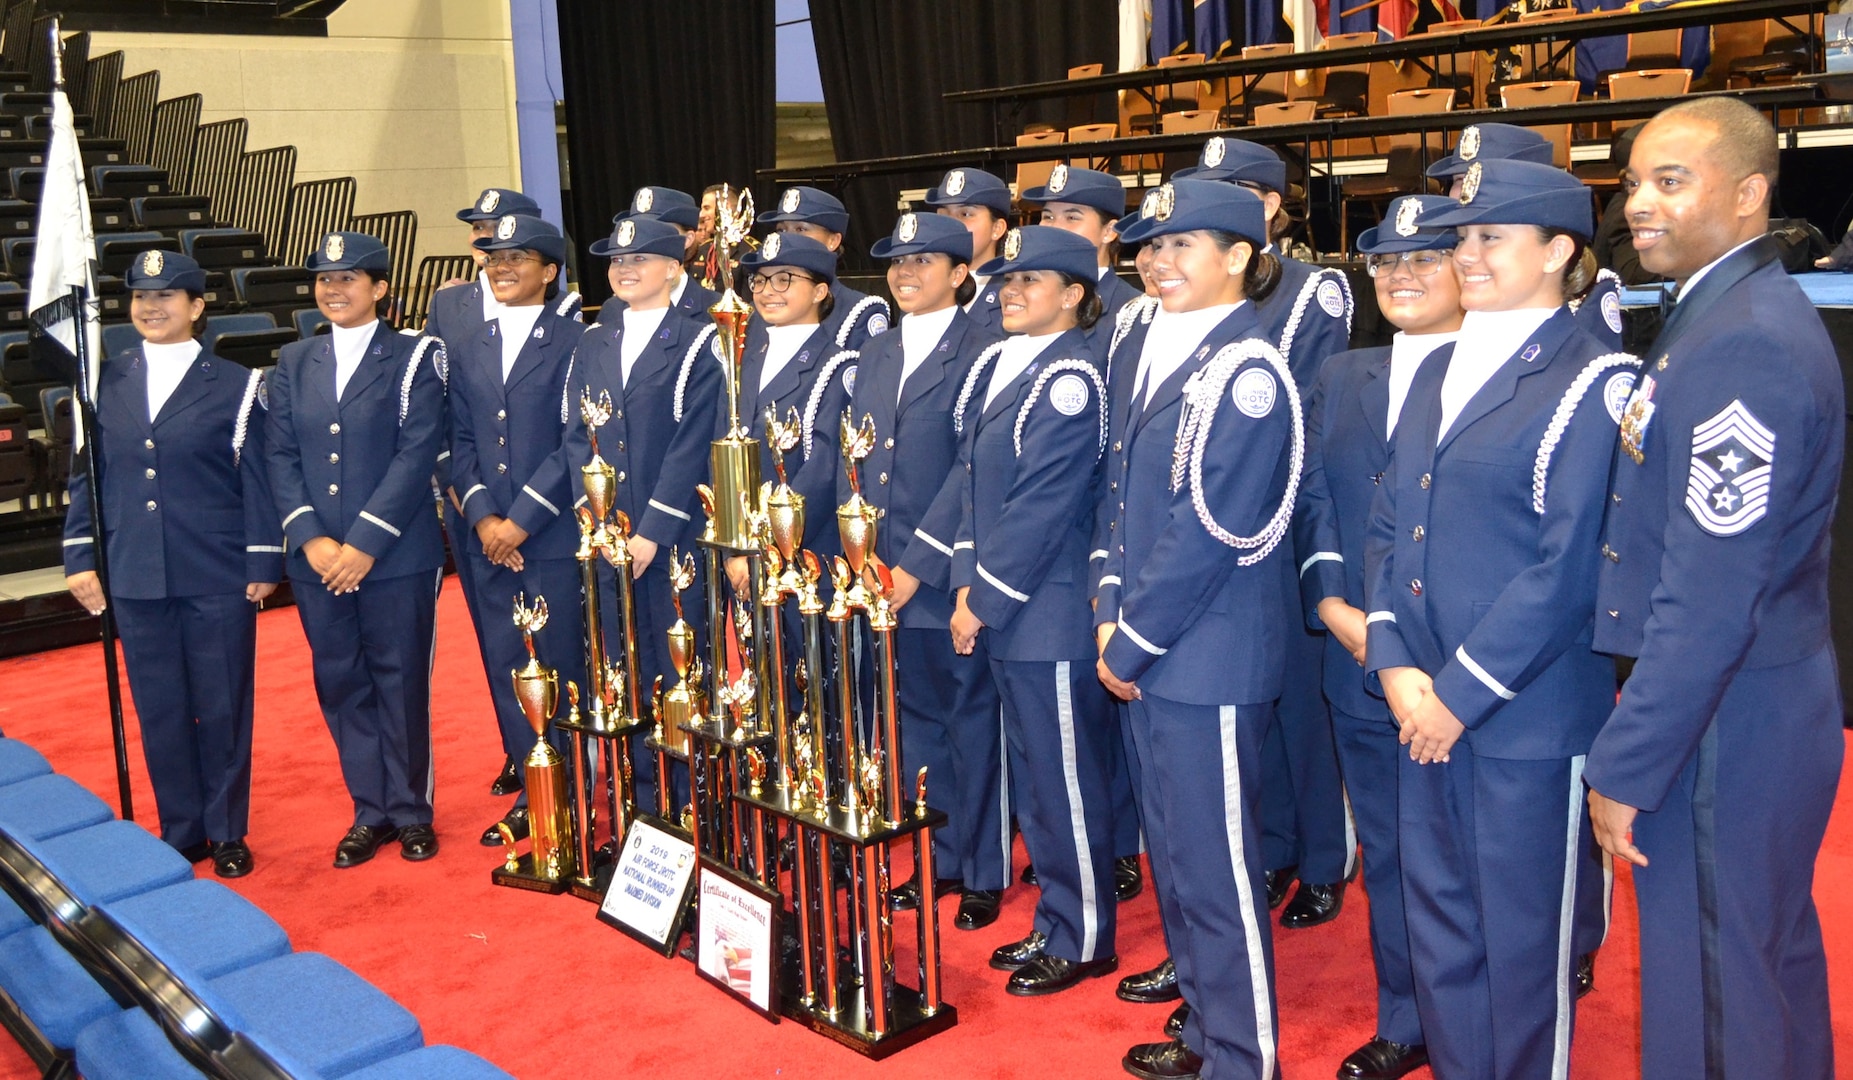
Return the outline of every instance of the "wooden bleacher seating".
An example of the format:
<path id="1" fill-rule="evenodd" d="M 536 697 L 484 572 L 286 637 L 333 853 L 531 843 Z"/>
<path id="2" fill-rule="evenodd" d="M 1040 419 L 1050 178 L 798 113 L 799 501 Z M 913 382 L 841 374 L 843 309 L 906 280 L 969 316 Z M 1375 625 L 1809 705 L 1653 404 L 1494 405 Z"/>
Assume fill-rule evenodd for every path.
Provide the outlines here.
<path id="1" fill-rule="evenodd" d="M 1343 250 L 1349 251 L 1349 206 L 1360 201 L 1374 208 L 1373 220 L 1379 218 L 1390 200 L 1401 195 L 1430 190 L 1431 184 L 1424 175 L 1425 166 L 1445 148 L 1445 134 L 1438 132 L 1389 136 L 1387 140 L 1388 162 L 1384 174 L 1351 178 L 1342 184 L 1340 199 L 1340 243 Z M 1406 90 L 1391 95 L 1387 107 L 1388 115 L 1436 114 L 1451 111 L 1455 102 L 1454 91 L 1446 87 Z"/>
<path id="2" fill-rule="evenodd" d="M 1025 190 L 1046 184 L 1058 160 L 1051 160 L 1018 163 L 1016 173 L 1016 190 L 1020 193 Z M 1066 143 L 1066 132 L 1042 129 L 1042 131 L 1027 131 L 1017 137 L 1015 141 L 1017 146 L 1052 146 Z"/>
<path id="3" fill-rule="evenodd" d="M 1581 85 L 1577 80 L 1554 80 L 1537 82 L 1506 84 L 1500 87 L 1502 107 L 1517 108 L 1576 103 L 1580 95 Z M 1553 163 L 1565 169 L 1570 165 L 1571 124 L 1526 127 L 1547 139 L 1553 146 Z"/>
<path id="4" fill-rule="evenodd" d="M 1611 74 L 1608 78 L 1607 87 L 1611 99 L 1671 97 L 1683 95 L 1690 89 L 1693 72 L 1687 67 L 1619 72 Z M 1642 121 L 1617 120 L 1613 122 L 1613 130 L 1618 133 Z"/>

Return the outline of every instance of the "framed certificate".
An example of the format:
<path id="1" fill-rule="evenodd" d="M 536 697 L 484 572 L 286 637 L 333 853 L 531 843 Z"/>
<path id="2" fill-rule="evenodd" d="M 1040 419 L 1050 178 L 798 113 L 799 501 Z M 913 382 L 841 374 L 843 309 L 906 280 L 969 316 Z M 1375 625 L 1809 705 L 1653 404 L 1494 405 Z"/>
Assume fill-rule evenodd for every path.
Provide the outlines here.
<path id="1" fill-rule="evenodd" d="M 699 861 L 691 844 L 641 818 L 634 822 L 613 871 L 597 917 L 667 956 L 673 955 L 689 906 L 687 900 Z"/>
<path id="2" fill-rule="evenodd" d="M 703 859 L 698 876 L 698 928 L 696 932 L 696 964 L 702 977 L 722 987 L 774 1023 L 778 1022 L 778 991 L 780 974 L 778 960 L 780 898 L 777 893 L 744 876 Z"/>

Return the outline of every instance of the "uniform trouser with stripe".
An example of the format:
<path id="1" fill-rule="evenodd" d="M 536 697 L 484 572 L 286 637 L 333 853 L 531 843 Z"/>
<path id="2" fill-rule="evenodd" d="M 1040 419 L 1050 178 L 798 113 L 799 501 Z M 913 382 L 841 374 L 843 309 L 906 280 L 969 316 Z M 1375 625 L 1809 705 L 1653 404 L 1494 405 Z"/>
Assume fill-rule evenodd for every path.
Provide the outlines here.
<path id="1" fill-rule="evenodd" d="M 477 644 L 486 666 L 487 660 L 482 638 L 484 621 L 479 605 L 476 575 L 472 565 L 479 559 L 471 554 L 469 538 L 473 533 L 463 515 L 454 508 L 446 495 L 443 506 L 443 518 L 452 562 L 456 571 L 454 577 L 463 596 Z"/>
<path id="2" fill-rule="evenodd" d="M 1114 756 L 1112 770 L 1113 816 L 1113 849 L 1116 857 L 1137 857 L 1143 850 L 1132 759 L 1133 753 L 1129 738 L 1124 732 L 1123 711 L 1117 707 L 1111 710 L 1112 720 L 1120 732 L 1113 745 Z"/>
<path id="3" fill-rule="evenodd" d="M 520 573 L 489 562 L 483 555 L 473 554 L 469 560 L 476 577 L 479 605 L 485 620 L 479 629 L 492 698 L 505 753 L 514 758 L 525 785 L 514 806 L 526 807 L 525 761 L 537 738 L 515 696 L 511 674 L 528 661 L 522 633 L 512 621 L 513 603 L 519 594 L 531 608 L 539 597 L 546 598 L 550 616 L 544 628 L 534 635 L 535 653 L 541 665 L 557 670 L 560 687 L 559 715 L 566 713 L 568 680 L 584 691 L 586 687 L 583 610 L 579 568 L 576 560 L 527 558 Z M 549 727 L 549 740 L 563 755 L 568 742 L 559 728 Z"/>
<path id="4" fill-rule="evenodd" d="M 1323 692 L 1324 636 L 1302 628 L 1285 632 L 1285 674 L 1274 727 L 1262 748 L 1261 774 L 1264 778 L 1261 811 L 1266 869 L 1280 869 L 1297 865 L 1301 881 L 1330 885 L 1344 880 L 1351 870 L 1354 851 L 1336 753 L 1330 711 Z"/>
<path id="5" fill-rule="evenodd" d="M 1478 757 L 1464 738 L 1453 745 L 1449 762 L 1418 765 L 1404 753 L 1399 760 L 1399 819 L 1405 907 L 1419 1014 L 1436 1080 L 1559 1080 L 1567 1075 L 1574 1016 L 1572 926 L 1576 870 L 1587 863 L 1591 835 L 1586 812 L 1581 757 L 1529 760 Z"/>
<path id="6" fill-rule="evenodd" d="M 1275 1004 L 1273 959 L 1262 861 L 1258 817 L 1259 750 L 1265 729 L 1273 722 L 1273 704 L 1207 706 L 1172 702 L 1147 692 L 1129 704 L 1128 717 L 1137 753 L 1147 842 L 1157 879 L 1169 882 L 1178 916 L 1166 918 L 1166 930 L 1184 999 L 1192 1008 L 1181 1038 L 1205 1060 L 1201 1075 L 1219 1080 L 1273 1080 L 1276 1071 L 1278 1018 Z"/>
<path id="7" fill-rule="evenodd" d="M 149 600 L 112 598 L 132 696 L 141 729 L 145 757 L 155 795 L 163 840 L 178 849 L 206 841 L 243 840 L 248 826 L 254 693 L 256 607 L 241 592 Z"/>
<path id="8" fill-rule="evenodd" d="M 1821 927 L 1812 892 L 1815 864 L 1835 799 L 1845 747 L 1832 646 L 1806 659 L 1779 667 L 1739 671 L 1726 692 L 1711 731 L 1658 809 L 1635 818 L 1634 842 L 1651 864 L 1631 870 L 1640 914 L 1643 1077 L 1758 1078 L 1817 1080 L 1834 1076 L 1834 1046 Z"/>
<path id="9" fill-rule="evenodd" d="M 1399 744 L 1399 729 L 1385 704 L 1375 716 L 1354 716 L 1334 706 L 1332 714 L 1337 750 L 1363 856 L 1362 873 L 1368 896 L 1369 928 L 1373 964 L 1377 980 L 1377 1037 L 1404 1044 L 1421 1044 L 1424 1040 L 1417 1007 L 1407 925 L 1405 921 L 1400 851 L 1398 841 L 1398 767 L 1408 752 Z"/>
<path id="10" fill-rule="evenodd" d="M 1002 741 L 997 690 L 982 639 L 971 656 L 954 653 L 949 629 L 902 627 L 894 633 L 904 777 L 913 777 L 922 765 L 928 768 L 928 803 L 947 812 L 949 821 L 935 835 L 935 866 L 940 877 L 961 880 L 968 889 L 1002 891 L 1009 882 L 1010 839 L 1002 802 Z"/>
<path id="11" fill-rule="evenodd" d="M 386 579 L 365 578 L 358 590 L 336 597 L 316 579 L 292 581 L 298 612 L 310 646 L 317 697 L 337 749 L 344 780 L 354 804 L 353 824 L 385 829 L 433 822 L 430 723 L 431 673 L 438 571 L 420 571 Z"/>
<path id="12" fill-rule="evenodd" d="M 1116 905 L 1114 894 L 1111 778 L 1112 744 L 1118 740 L 1104 687 L 1100 684 L 1092 661 L 1003 661 L 992 655 L 990 665 L 1002 701 L 1005 735 L 1018 789 L 1017 819 L 1030 857 L 1037 870 L 1040 891 L 1033 928 L 1047 936 L 1047 953 L 1067 960 L 1090 961 L 1115 955 Z"/>
<path id="13" fill-rule="evenodd" d="M 1126 763 L 1129 785 L 1134 797 L 1135 816 L 1142 833 L 1149 832 L 1148 820 L 1152 812 L 1143 804 L 1146 797 L 1137 749 L 1134 739 L 1128 703 L 1112 698 L 1111 703 L 1121 733 L 1122 755 Z M 1152 854 L 1149 880 L 1159 909 L 1161 934 L 1165 940 L 1167 956 L 1174 955 L 1170 927 L 1181 919 L 1176 900 L 1165 871 L 1160 868 L 1160 860 Z"/>

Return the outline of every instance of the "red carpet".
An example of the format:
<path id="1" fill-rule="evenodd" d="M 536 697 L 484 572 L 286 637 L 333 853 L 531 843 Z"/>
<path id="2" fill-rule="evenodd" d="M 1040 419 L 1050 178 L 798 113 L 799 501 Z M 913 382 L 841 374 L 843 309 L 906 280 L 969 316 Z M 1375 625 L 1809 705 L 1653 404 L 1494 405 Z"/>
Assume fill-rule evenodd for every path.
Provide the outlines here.
<path id="1" fill-rule="evenodd" d="M 441 602 L 435 733 L 442 853 L 429 864 L 406 864 L 392 847 L 361 868 L 336 872 L 329 863 L 351 816 L 330 740 L 315 704 L 306 649 L 295 612 L 279 611 L 261 617 L 251 843 L 258 869 L 233 886 L 281 921 L 298 949 L 326 952 L 391 994 L 420 1017 L 428 1040 L 470 1048 L 526 1080 L 566 1077 L 656 1077 L 1007 1078 L 1121 1076 L 1119 1058 L 1131 1043 L 1155 1039 L 1168 1008 L 1118 1002 L 1109 977 L 1053 998 L 1016 999 L 1002 993 L 1002 975 L 985 966 L 989 950 L 1028 931 L 1035 892 L 1015 887 L 997 924 L 974 934 L 949 929 L 954 900 L 943 900 L 946 998 L 959 1009 L 959 1026 L 877 1065 L 789 1022 L 772 1026 L 697 977 L 689 963 L 664 959 L 593 919 L 593 907 L 569 897 L 541 897 L 489 884 L 499 853 L 476 845 L 476 835 L 505 808 L 486 789 L 500 761 L 484 680 L 461 599 L 451 582 Z M 1374 999 L 1366 942 L 1365 896 L 1354 888 L 1340 920 L 1312 931 L 1276 933 L 1284 1073 L 1294 1080 L 1330 1077 L 1340 1059 L 1372 1033 Z M 100 651 L 93 645 L 1 662 L 0 729 L 41 749 L 56 767 L 115 803 Z M 1621 1080 L 1638 1076 L 1636 921 L 1626 874 L 1617 879 L 1614 931 L 1598 965 L 1597 989 L 1581 1007 L 1574 1059 L 1577 1076 Z M 1818 867 L 1818 895 L 1834 977 L 1839 1060 L 1853 1061 L 1853 799 L 1846 787 Z M 1155 905 L 1149 891 L 1121 909 L 1121 973 L 1141 970 L 1162 958 Z M 0 1080 L 35 1075 L 22 1051 L 0 1036 Z M 135 801 L 142 821 L 155 819 L 131 720 Z M 911 918 L 901 916 L 896 931 L 911 937 Z"/>

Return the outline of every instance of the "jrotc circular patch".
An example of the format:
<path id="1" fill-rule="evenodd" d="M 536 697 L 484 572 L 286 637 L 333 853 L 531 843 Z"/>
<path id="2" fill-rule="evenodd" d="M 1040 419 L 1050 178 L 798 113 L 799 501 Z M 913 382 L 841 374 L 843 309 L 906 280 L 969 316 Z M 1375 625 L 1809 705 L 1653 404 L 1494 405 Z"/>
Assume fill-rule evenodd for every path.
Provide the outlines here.
<path id="1" fill-rule="evenodd" d="M 344 238 L 339 233 L 331 233 L 326 239 L 324 247 L 324 257 L 331 262 L 337 262 L 342 260 L 345 252 Z"/>
<path id="2" fill-rule="evenodd" d="M 1469 205 L 1477 194 L 1481 183 L 1482 171 L 1482 164 L 1476 161 L 1469 168 L 1462 178 L 1461 190 L 1458 200 L 1462 205 Z"/>
<path id="3" fill-rule="evenodd" d="M 1169 219 L 1175 207 L 1175 190 L 1171 183 L 1166 183 L 1157 188 L 1157 198 L 1152 216 L 1158 221 L 1163 222 Z"/>
<path id="4" fill-rule="evenodd" d="M 964 170 L 956 169 L 949 172 L 944 179 L 943 189 L 946 196 L 959 196 L 966 187 L 966 176 Z"/>
<path id="5" fill-rule="evenodd" d="M 1345 304 L 1343 291 L 1336 281 L 1328 278 L 1317 287 L 1316 296 L 1321 309 L 1328 315 L 1335 318 L 1343 316 Z"/>
<path id="6" fill-rule="evenodd" d="M 853 396 L 857 374 L 857 365 L 852 364 L 846 366 L 842 372 L 841 381 L 845 392 Z"/>
<path id="7" fill-rule="evenodd" d="M 1420 202 L 1413 196 L 1400 200 L 1394 221 L 1394 230 L 1397 235 L 1406 237 L 1414 235 L 1417 231 L 1416 220 L 1421 210 Z"/>
<path id="8" fill-rule="evenodd" d="M 870 315 L 866 323 L 867 331 L 870 336 L 876 336 L 884 333 L 889 329 L 890 323 L 888 315 L 880 311 L 876 311 Z"/>
<path id="9" fill-rule="evenodd" d="M 1632 394 L 1636 380 L 1636 373 L 1630 370 L 1617 372 L 1609 378 L 1604 387 L 1603 394 L 1604 405 L 1612 419 L 1619 425 Z"/>
<path id="10" fill-rule="evenodd" d="M 911 243 L 917 235 L 918 223 L 916 215 L 912 213 L 907 213 L 902 216 L 897 224 L 896 237 L 900 243 L 905 244 Z"/>
<path id="11" fill-rule="evenodd" d="M 1048 393 L 1050 404 L 1062 415 L 1071 416 L 1076 415 L 1084 409 L 1088 402 L 1088 391 L 1086 381 L 1078 375 L 1068 374 L 1060 377 L 1051 386 Z"/>
<path id="12" fill-rule="evenodd" d="M 1600 302 L 1602 314 L 1605 322 L 1614 333 L 1620 334 L 1623 329 L 1622 319 L 1618 293 L 1611 291 L 1603 295 Z"/>
<path id="13" fill-rule="evenodd" d="M 1238 410 L 1251 418 L 1261 418 L 1267 416 L 1273 408 L 1277 394 L 1276 380 L 1268 371 L 1258 368 L 1251 368 L 1244 371 L 1235 379 L 1232 390 L 1232 399 Z"/>
<path id="14" fill-rule="evenodd" d="M 647 213 L 652 209 L 654 199 L 653 189 L 646 187 L 638 190 L 635 194 L 633 205 L 633 211 L 637 213 Z"/>
<path id="15" fill-rule="evenodd" d="M 1206 143 L 1201 155 L 1200 163 L 1205 167 L 1214 168 L 1220 166 L 1226 155 L 1226 142 L 1223 136 L 1214 136 Z"/>
<path id="16" fill-rule="evenodd" d="M 617 246 L 622 248 L 630 246 L 634 242 L 636 231 L 634 222 L 627 219 L 619 224 L 616 234 Z"/>
<path id="17" fill-rule="evenodd" d="M 1058 194 L 1064 190 L 1069 178 L 1069 166 L 1065 163 L 1058 163 L 1052 170 L 1047 185 L 1048 192 L 1052 194 Z"/>
<path id="18" fill-rule="evenodd" d="M 774 233 L 767 236 L 761 247 L 761 253 L 762 261 L 768 261 L 778 258 L 781 246 L 780 234 Z"/>
<path id="19" fill-rule="evenodd" d="M 497 239 L 504 240 L 512 238 L 516 231 L 518 224 L 515 215 L 504 215 L 498 222 L 495 234 Z"/>
<path id="20" fill-rule="evenodd" d="M 1462 161 L 1472 161 L 1477 157 L 1481 147 L 1482 136 L 1477 125 L 1471 125 L 1463 130 L 1457 148 L 1457 154 Z"/>
<path id="21" fill-rule="evenodd" d="M 164 265 L 164 255 L 159 249 L 148 251 L 144 256 L 142 262 L 142 272 L 145 277 L 157 277 L 161 275 Z"/>
<path id="22" fill-rule="evenodd" d="M 783 193 L 780 204 L 782 212 L 790 214 L 798 210 L 801 202 L 802 194 L 796 187 L 788 189 Z"/>
<path id="23" fill-rule="evenodd" d="M 1004 260 L 1012 262 L 1017 260 L 1021 254 L 1022 244 L 1022 235 L 1019 229 L 1013 228 L 1006 236 L 1003 248 Z"/>
<path id="24" fill-rule="evenodd" d="M 485 214 L 494 213 L 499 204 L 499 191 L 490 188 L 483 193 L 478 204 L 478 211 Z"/>

